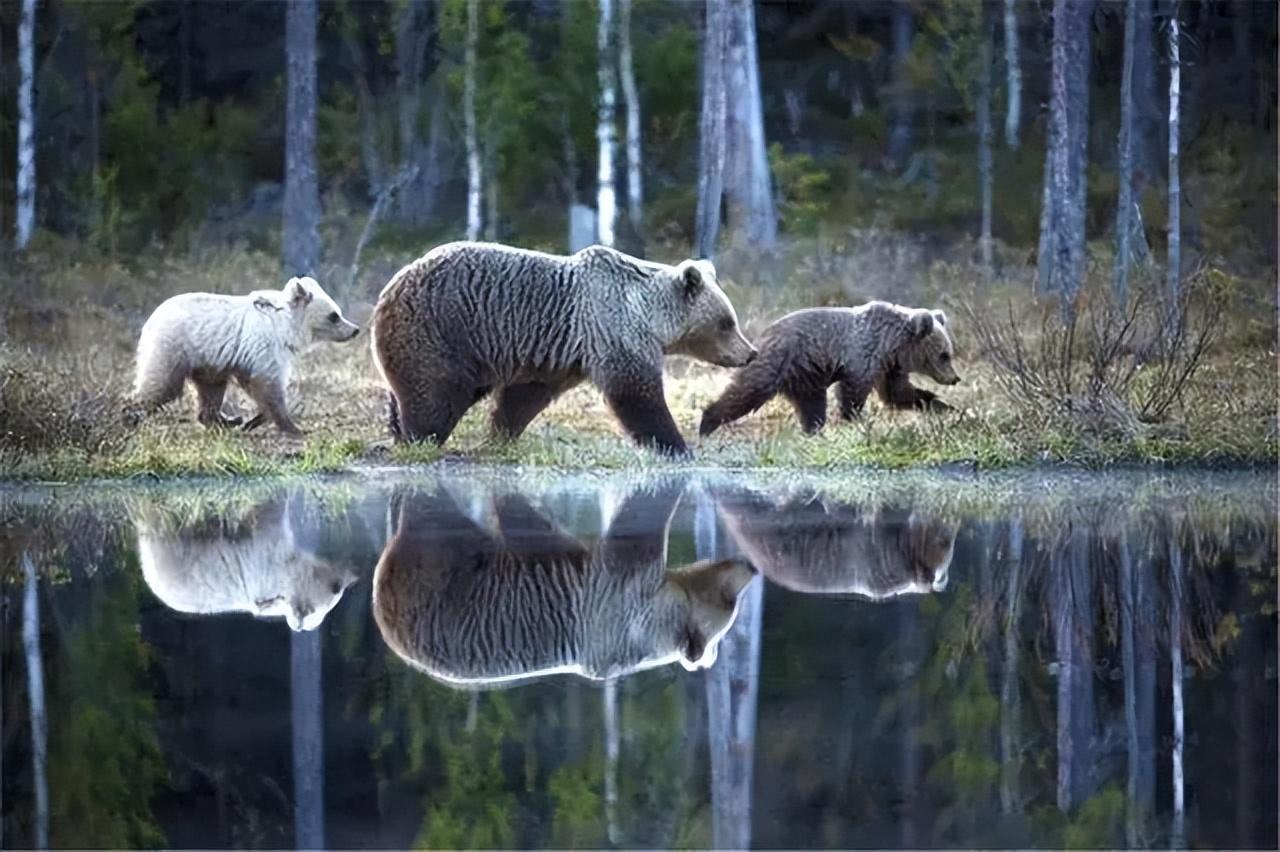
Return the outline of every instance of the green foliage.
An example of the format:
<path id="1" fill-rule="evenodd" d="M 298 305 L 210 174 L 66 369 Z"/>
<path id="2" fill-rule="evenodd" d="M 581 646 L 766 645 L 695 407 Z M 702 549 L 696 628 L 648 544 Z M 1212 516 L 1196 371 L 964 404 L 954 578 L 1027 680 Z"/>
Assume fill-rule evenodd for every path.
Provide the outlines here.
<path id="1" fill-rule="evenodd" d="M 780 143 L 775 143 L 769 147 L 769 159 L 777 193 L 777 206 L 785 228 L 791 233 L 809 236 L 815 235 L 827 211 L 826 195 L 831 182 L 829 172 L 816 166 L 812 157 L 802 153 L 791 155 L 785 153 Z"/>

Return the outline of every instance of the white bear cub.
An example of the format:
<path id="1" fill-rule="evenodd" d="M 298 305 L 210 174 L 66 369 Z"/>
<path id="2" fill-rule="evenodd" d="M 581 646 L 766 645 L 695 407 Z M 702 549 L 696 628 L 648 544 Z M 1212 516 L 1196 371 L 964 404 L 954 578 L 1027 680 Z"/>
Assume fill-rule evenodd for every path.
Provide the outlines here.
<path id="1" fill-rule="evenodd" d="M 262 290 L 239 296 L 192 293 L 171 297 L 158 307 L 143 326 L 138 344 L 134 399 L 146 411 L 153 411 L 179 397 L 188 379 L 196 386 L 199 400 L 198 422 L 211 427 L 240 426 L 240 418 L 225 415 L 222 407 L 228 381 L 234 380 L 256 403 L 259 413 L 242 426 L 247 432 L 270 418 L 283 434 L 302 435 L 290 416 L 286 402 L 286 390 L 294 358 L 313 340 L 341 342 L 355 338 L 360 328 L 344 318 L 340 309 L 313 278 L 295 276 L 279 291 Z"/>

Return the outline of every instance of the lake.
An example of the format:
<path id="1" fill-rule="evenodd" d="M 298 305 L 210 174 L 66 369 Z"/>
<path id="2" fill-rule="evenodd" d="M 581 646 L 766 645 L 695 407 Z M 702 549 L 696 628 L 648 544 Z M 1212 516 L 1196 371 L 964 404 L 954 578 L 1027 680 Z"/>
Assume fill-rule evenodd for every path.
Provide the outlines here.
<path id="1" fill-rule="evenodd" d="M 0 567 L 3 571 L 3 847 L 789 847 L 1277 847 L 1277 493 L 1274 472 L 773 475 L 703 471 L 569 476 L 442 465 L 422 472 L 376 471 L 328 479 L 0 489 Z"/>

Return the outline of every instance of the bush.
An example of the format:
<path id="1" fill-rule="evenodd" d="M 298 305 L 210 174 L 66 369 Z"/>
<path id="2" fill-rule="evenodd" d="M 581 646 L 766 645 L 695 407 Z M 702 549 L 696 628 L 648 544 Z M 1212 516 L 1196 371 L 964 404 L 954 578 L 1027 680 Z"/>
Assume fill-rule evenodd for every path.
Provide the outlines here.
<path id="1" fill-rule="evenodd" d="M 72 449 L 95 455 L 122 449 L 129 433 L 129 426 L 125 408 L 119 395 L 71 369 L 43 369 L 0 354 L 0 453 L 30 454 L 45 451 Z"/>

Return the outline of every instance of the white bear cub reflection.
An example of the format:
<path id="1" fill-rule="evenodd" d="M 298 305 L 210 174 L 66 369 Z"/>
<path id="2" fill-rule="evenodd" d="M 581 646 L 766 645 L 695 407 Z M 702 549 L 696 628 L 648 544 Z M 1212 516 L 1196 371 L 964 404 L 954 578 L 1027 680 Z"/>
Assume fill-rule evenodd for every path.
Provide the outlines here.
<path id="1" fill-rule="evenodd" d="M 193 522 L 175 520 L 154 506 L 134 513 L 140 562 L 146 584 L 165 605 L 179 612 L 198 614 L 247 612 L 259 617 L 283 617 L 293 631 L 315 630 L 359 575 L 298 545 L 290 520 L 287 500 L 282 494 L 233 519 L 206 518 Z"/>

